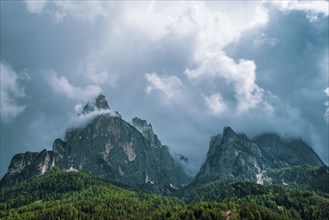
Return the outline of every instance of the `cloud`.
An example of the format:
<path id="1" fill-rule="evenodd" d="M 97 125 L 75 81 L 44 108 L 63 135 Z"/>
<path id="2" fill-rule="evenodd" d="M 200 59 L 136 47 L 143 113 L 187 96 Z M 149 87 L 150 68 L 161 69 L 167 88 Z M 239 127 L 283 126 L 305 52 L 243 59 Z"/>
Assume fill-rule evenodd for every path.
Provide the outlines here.
<path id="1" fill-rule="evenodd" d="M 324 116 L 326 121 L 327 121 L 328 124 L 329 122 L 329 99 L 328 101 L 329 93 L 329 87 L 325 89 L 324 92 L 325 93 L 327 97 L 327 101 L 323 104 L 325 104 L 326 107 L 327 105 Z"/>
<path id="2" fill-rule="evenodd" d="M 33 0 L 25 0 L 25 3 L 28 11 L 31 13 L 39 14 L 42 13 L 42 12 L 44 8 L 47 3 L 47 0 L 37 0 L 39 1 Z"/>
<path id="3" fill-rule="evenodd" d="M 136 7 L 131 7 L 125 11 L 122 28 L 133 31 L 134 36 L 139 35 L 151 40 L 152 44 L 161 45 L 167 38 L 180 39 L 188 36 L 192 36 L 194 49 L 191 54 L 190 66 L 194 67 L 200 65 L 198 69 L 187 69 L 184 74 L 190 79 L 199 77 L 193 77 L 199 74 L 204 75 L 215 75 L 216 79 L 219 75 L 233 85 L 238 103 L 237 109 L 240 112 L 246 111 L 255 107 L 262 102 L 263 90 L 255 84 L 256 75 L 255 70 L 256 67 L 253 61 L 245 60 L 241 60 L 237 64 L 222 51 L 225 46 L 239 39 L 243 32 L 255 28 L 265 25 L 268 21 L 268 10 L 260 4 L 251 9 L 239 11 L 239 13 L 235 13 L 225 9 L 213 10 L 205 4 L 201 2 L 193 2 L 193 4 L 177 4 L 143 3 L 137 4 Z M 159 90 L 169 99 L 177 98 L 172 91 L 173 91 L 181 86 L 181 82 L 180 75 L 170 79 L 161 78 L 156 74 L 145 76 L 148 84 L 145 92 L 150 93 L 155 89 Z M 227 71 L 223 71 L 219 70 L 222 64 L 226 64 Z M 170 81 L 170 85 L 165 85 L 164 80 Z M 179 90 L 176 94 L 182 94 Z M 208 80 L 212 80 L 211 76 Z"/>
<path id="4" fill-rule="evenodd" d="M 67 98 L 77 100 L 83 100 L 81 101 L 91 100 L 102 92 L 102 90 L 99 86 L 95 85 L 88 85 L 84 87 L 83 88 L 72 85 L 64 76 L 59 76 L 55 73 L 53 72 L 49 74 L 48 75 L 46 79 L 49 84 L 55 93 L 63 95 Z"/>
<path id="5" fill-rule="evenodd" d="M 93 22 L 96 18 L 101 17 L 107 17 L 106 2 L 98 1 L 55 1 L 54 4 L 57 8 L 56 12 L 55 13 L 58 22 L 60 22 L 66 17 L 71 17 L 76 20 L 87 21 Z"/>
<path id="6" fill-rule="evenodd" d="M 323 88 L 327 88 L 327 55 L 320 59 L 317 53 L 325 51 L 328 47 L 327 20 L 321 19 L 325 14 L 318 13 L 318 22 L 309 22 L 305 17 L 306 11 L 287 10 L 284 12 L 266 1 L 249 1 L 241 6 L 241 2 L 227 1 L 183 2 L 119 2 L 97 1 L 47 1 L 35 14 L 23 13 L 22 7 L 9 7 L 4 4 L 5 17 L 1 35 L 6 44 L 1 49 L 5 57 L 11 57 L 10 63 L 15 67 L 33 69 L 33 80 L 25 89 L 33 102 L 24 113 L 24 117 L 19 117 L 9 125 L 25 133 L 19 139 L 13 137 L 13 133 L 9 128 L 2 129 L 1 144 L 14 152 L 25 152 L 24 146 L 31 146 L 30 150 L 39 150 L 44 146 L 51 146 L 52 137 L 61 137 L 69 121 L 69 114 L 76 103 L 82 103 L 102 88 L 111 105 L 120 111 L 126 119 L 137 116 L 150 120 L 163 143 L 168 144 L 174 151 L 189 156 L 191 161 L 198 160 L 200 164 L 206 154 L 210 136 L 221 132 L 223 127 L 228 125 L 251 136 L 265 131 L 283 134 L 290 133 L 300 136 L 307 140 L 320 155 L 327 155 L 328 137 L 323 116 L 325 110 Z M 43 78 L 38 73 L 43 68 L 56 69 L 52 81 L 44 84 Z M 40 121 L 36 128 L 44 139 L 39 138 L 32 132 L 26 133 L 33 121 Z M 319 135 L 321 144 L 311 143 L 309 136 Z M 301 92 L 302 87 L 319 93 L 308 95 Z M 13 25 L 31 27 L 27 33 L 24 28 L 11 29 Z M 7 151 L 3 155 L 7 161 L 12 156 Z M 49 90 L 57 95 L 49 99 Z M 321 67 L 316 67 L 316 60 L 321 60 Z M 76 105 L 76 111 L 81 111 L 82 105 Z M 2 167 L 8 165 L 1 158 Z M 323 67 L 321 78 L 318 70 Z M 194 163 L 195 171 L 200 165 Z M 38 120 L 43 113 L 45 119 Z M 36 32 L 39 40 L 34 40 Z M 71 53 L 65 53 L 69 47 Z M 249 37 L 250 41 L 242 40 Z M 53 123 L 44 123 L 45 120 Z"/>
<path id="7" fill-rule="evenodd" d="M 17 73 L 8 65 L 1 62 L 0 64 L 1 68 L 0 67 L 1 79 L 1 95 L 0 99 L 1 109 L 1 121 L 8 122 L 15 117 L 20 114 L 25 110 L 26 106 L 18 103 L 18 99 L 22 98 L 26 96 L 24 90 L 24 88 L 20 85 L 19 84 L 19 78 Z"/>
<path id="8" fill-rule="evenodd" d="M 324 92 L 328 97 L 329 95 L 329 87 L 325 89 Z"/>
<path id="9" fill-rule="evenodd" d="M 69 129 L 74 128 L 79 128 L 84 127 L 90 123 L 94 118 L 100 115 L 109 115 L 112 117 L 121 117 L 116 113 L 109 109 L 106 110 L 102 109 L 97 109 L 93 111 L 86 114 L 82 114 L 80 110 L 78 113 L 80 113 L 76 115 L 70 119 L 69 124 Z M 76 111 L 81 109 L 76 109 L 79 108 L 78 105 L 75 108 Z"/>
<path id="10" fill-rule="evenodd" d="M 276 1 L 270 2 L 277 7 L 282 11 L 300 11 L 305 12 L 308 19 L 312 22 L 316 21 L 319 19 L 319 15 L 322 15 L 327 17 L 329 15 L 329 11 L 328 9 L 329 5 L 328 1 L 322 0 L 324 1 L 303 1 L 292 0 L 288 1 Z"/>
<path id="11" fill-rule="evenodd" d="M 203 98 L 207 109 L 208 109 L 209 113 L 216 116 L 221 117 L 227 113 L 228 109 L 228 107 L 220 93 L 217 93 L 210 96 L 208 96 L 202 95 Z"/>
<path id="12" fill-rule="evenodd" d="M 147 81 L 147 85 L 145 89 L 146 94 L 150 94 L 155 90 L 157 90 L 161 92 L 169 102 L 174 101 L 180 98 L 182 94 L 182 90 L 183 84 L 181 80 L 178 77 L 174 76 L 160 76 L 156 73 L 152 72 L 153 73 L 147 73 L 145 74 L 145 78 Z"/>
<path id="13" fill-rule="evenodd" d="M 83 71 L 83 73 L 82 73 L 89 82 L 91 82 L 96 85 L 103 85 L 108 86 L 115 87 L 118 79 L 120 77 L 116 74 L 110 74 L 109 71 L 104 68 L 101 62 L 97 61 L 92 61 L 94 62 L 89 62 Z"/>
<path id="14" fill-rule="evenodd" d="M 239 62 L 235 62 L 232 58 L 228 57 L 223 51 L 220 51 L 216 53 L 209 53 L 207 58 L 205 58 L 197 68 L 193 69 L 186 69 L 184 73 L 188 78 L 188 79 L 193 81 L 210 80 L 221 78 L 225 79 L 229 83 L 233 83 L 233 89 L 235 93 L 235 97 L 238 103 L 237 108 L 239 112 L 243 112 L 255 107 L 263 101 L 264 90 L 256 84 L 256 66 L 254 62 L 249 60 L 240 59 Z"/>
<path id="15" fill-rule="evenodd" d="M 70 18 L 77 21 L 90 22 L 94 22 L 97 18 L 101 17 L 105 17 L 108 15 L 107 8 L 108 3 L 101 1 L 57 1 L 37 0 L 39 1 L 31 0 L 25 0 L 27 8 L 30 13 L 40 14 L 46 12 L 52 16 L 57 23 L 63 22 L 65 18 Z"/>
<path id="16" fill-rule="evenodd" d="M 328 124 L 329 122 L 329 101 L 327 101 L 325 102 L 325 106 L 327 106 L 327 107 L 325 111 L 324 117 Z"/>

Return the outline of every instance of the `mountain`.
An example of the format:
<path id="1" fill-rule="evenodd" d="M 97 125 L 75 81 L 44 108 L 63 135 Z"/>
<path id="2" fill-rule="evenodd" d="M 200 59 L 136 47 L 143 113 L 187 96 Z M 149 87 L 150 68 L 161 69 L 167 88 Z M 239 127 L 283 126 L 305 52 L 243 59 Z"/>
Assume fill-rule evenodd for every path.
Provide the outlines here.
<path id="1" fill-rule="evenodd" d="M 260 135 L 253 139 L 253 140 L 260 148 L 264 157 L 267 158 L 267 162 L 271 164 L 269 165 L 274 168 L 280 168 L 297 165 L 301 165 L 306 164 L 316 166 L 323 166 L 325 165 L 319 157 L 310 146 L 309 146 L 300 138 L 293 138 L 285 139 L 281 138 L 278 134 L 272 133 L 266 133 L 261 135 Z"/>
<path id="2" fill-rule="evenodd" d="M 66 131 L 64 140 L 56 139 L 51 150 L 44 150 L 40 152 L 28 152 L 15 155 L 12 159 L 7 172 L 0 182 L 0 219 L 153 219 L 326 219 L 329 215 L 329 169 L 309 146 L 301 139 L 283 138 L 273 133 L 266 133 L 250 139 L 244 134 L 238 134 L 229 127 L 225 127 L 222 133 L 211 138 L 207 157 L 194 181 L 186 175 L 181 164 L 189 160 L 182 155 L 171 155 L 167 146 L 163 145 L 153 130 L 152 125 L 145 120 L 135 117 L 130 124 L 121 118 L 120 114 L 111 110 L 104 96 L 100 94 L 93 103 L 87 103 L 78 116 L 83 123 L 78 127 L 71 128 Z"/>
<path id="3" fill-rule="evenodd" d="M 140 188 L 159 193 L 168 193 L 188 183 L 190 179 L 185 173 L 180 164 L 175 161 L 169 152 L 168 147 L 161 144 L 157 136 L 153 131 L 152 126 L 142 119 L 134 118 L 132 125 L 122 119 L 119 114 L 111 110 L 106 100 L 104 95 L 100 95 L 96 98 L 95 103 L 87 103 L 84 107 L 80 117 L 84 119 L 91 117 L 91 121 L 81 128 L 71 128 L 66 131 L 64 140 L 58 139 L 55 140 L 51 151 L 44 150 L 40 153 L 29 153 L 15 155 L 12 160 L 7 173 L 1 181 L 0 186 L 5 187 L 37 175 L 41 175 L 55 167 L 59 167 L 69 170 L 80 170 L 111 179 L 135 188 Z"/>
<path id="4" fill-rule="evenodd" d="M 269 170 L 295 166 L 298 165 L 303 165 L 324 166 L 324 164 L 312 149 L 312 148 L 300 139 L 294 139 L 286 140 L 275 134 L 264 134 L 257 137 L 253 140 L 251 140 L 244 134 L 238 134 L 229 127 L 225 127 L 222 134 L 212 137 L 210 142 L 206 160 L 200 170 L 196 177 L 196 181 L 204 179 L 227 179 L 231 178 L 241 181 L 253 181 L 262 184 L 267 182 L 271 183 L 271 178 L 266 174 Z"/>

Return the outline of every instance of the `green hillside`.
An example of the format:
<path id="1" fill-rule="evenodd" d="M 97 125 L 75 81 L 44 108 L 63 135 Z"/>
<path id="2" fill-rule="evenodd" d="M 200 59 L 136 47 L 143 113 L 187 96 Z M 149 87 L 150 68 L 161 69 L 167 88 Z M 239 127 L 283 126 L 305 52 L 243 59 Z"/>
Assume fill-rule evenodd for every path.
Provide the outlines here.
<path id="1" fill-rule="evenodd" d="M 324 192 L 329 193 L 329 167 L 325 166 L 321 167 L 306 165 L 301 165 L 299 166 L 289 167 L 281 169 L 273 169 L 269 171 L 267 175 L 271 178 L 273 183 L 290 185 L 296 187 L 303 187 L 319 192 Z"/>
<path id="2" fill-rule="evenodd" d="M 156 194 L 135 191 L 125 186 L 109 182 L 101 178 L 82 172 L 67 172 L 61 169 L 56 169 L 41 176 L 33 178 L 1 191 L 0 196 L 0 219 L 7 219 L 301 219 L 325 219 L 329 214 L 329 196 L 324 192 L 315 192 L 308 189 L 297 189 L 293 187 L 279 185 L 263 186 L 252 183 L 245 183 L 230 181 L 213 181 L 191 185 L 171 196 L 163 196 Z"/>

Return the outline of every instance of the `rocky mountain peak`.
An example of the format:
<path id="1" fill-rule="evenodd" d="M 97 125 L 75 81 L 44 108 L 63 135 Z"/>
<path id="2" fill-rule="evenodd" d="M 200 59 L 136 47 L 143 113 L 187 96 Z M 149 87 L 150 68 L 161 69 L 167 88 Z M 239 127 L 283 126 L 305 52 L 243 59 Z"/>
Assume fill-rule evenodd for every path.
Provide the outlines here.
<path id="1" fill-rule="evenodd" d="M 147 121 L 137 117 L 136 117 L 132 119 L 132 122 L 133 126 L 140 128 L 147 128 L 152 127 L 150 123 L 149 125 Z"/>
<path id="2" fill-rule="evenodd" d="M 96 103 L 95 103 L 97 108 L 107 110 L 105 109 L 110 109 L 110 108 L 106 99 L 104 95 L 102 94 L 100 94 L 96 99 Z"/>
<path id="3" fill-rule="evenodd" d="M 277 168 L 281 168 L 286 167 L 290 165 L 305 165 L 324 166 L 323 162 L 310 146 L 305 143 L 301 138 L 285 138 L 281 137 L 277 134 L 273 133 L 264 133 L 254 138 L 253 141 L 259 146 L 263 153 L 268 159 L 270 164 L 271 164 Z"/>
<path id="4" fill-rule="evenodd" d="M 16 183 L 38 175 L 42 175 L 50 170 L 54 167 L 59 167 L 70 171 L 75 170 L 79 170 L 102 176 L 139 189 L 144 188 L 152 192 L 169 193 L 176 188 L 188 183 L 190 179 L 186 174 L 180 164 L 176 162 L 166 146 L 162 146 L 157 136 L 153 131 L 152 126 L 145 120 L 138 118 L 133 119 L 133 126 L 111 111 L 106 100 L 104 95 L 100 94 L 96 99 L 94 103 L 87 103 L 83 110 L 83 114 L 95 113 L 88 123 L 82 127 L 72 127 L 66 131 L 64 141 L 59 138 L 55 140 L 51 151 L 44 150 L 39 153 L 29 153 L 16 155 L 13 159 L 7 173 L 0 183 L 0 188 L 10 186 Z"/>
<path id="5" fill-rule="evenodd" d="M 42 175 L 46 172 L 52 169 L 55 165 L 54 155 L 52 151 L 48 151 L 44 149 L 44 150 L 39 153 L 37 152 L 29 152 L 16 154 L 12 159 L 7 172 L 0 182 L 0 189 L 4 187 L 9 186 L 27 179 L 37 175 Z"/>
<path id="6" fill-rule="evenodd" d="M 265 166 L 262 160 L 262 155 L 257 145 L 251 141 L 244 135 L 238 135 L 233 129 L 229 127 L 225 127 L 223 130 L 223 135 L 219 135 L 212 137 L 210 142 L 209 149 L 206 160 L 202 166 L 196 178 L 196 179 L 213 178 L 233 178 L 244 181 L 247 180 L 252 180 L 256 179 L 257 174 L 261 173 Z"/>
<path id="7" fill-rule="evenodd" d="M 229 127 L 225 127 L 223 131 L 223 135 L 219 135 L 212 137 L 209 145 L 209 149 L 206 160 L 197 175 L 196 179 L 213 178 L 233 178 L 241 181 L 254 181 L 261 184 L 270 181 L 267 177 L 266 174 L 268 170 L 284 168 L 299 165 L 304 165 L 323 166 L 324 164 L 312 148 L 299 138 L 297 139 L 285 139 L 274 133 L 269 133 L 258 136 L 251 141 L 245 134 L 237 134 Z"/>
<path id="8" fill-rule="evenodd" d="M 155 134 L 153 130 L 152 125 L 145 120 L 136 117 L 132 119 L 132 125 L 140 132 L 141 132 L 148 142 L 150 146 L 154 147 L 158 147 L 162 146 L 162 145 L 156 134 Z"/>
<path id="9" fill-rule="evenodd" d="M 92 112 L 96 110 L 110 110 L 110 108 L 106 99 L 104 95 L 102 94 L 100 94 L 95 100 L 93 103 L 88 102 L 84 107 L 82 113 L 85 114 Z"/>
<path id="10" fill-rule="evenodd" d="M 237 135 L 230 126 L 226 126 L 225 128 L 224 126 L 223 132 L 223 136 Z"/>

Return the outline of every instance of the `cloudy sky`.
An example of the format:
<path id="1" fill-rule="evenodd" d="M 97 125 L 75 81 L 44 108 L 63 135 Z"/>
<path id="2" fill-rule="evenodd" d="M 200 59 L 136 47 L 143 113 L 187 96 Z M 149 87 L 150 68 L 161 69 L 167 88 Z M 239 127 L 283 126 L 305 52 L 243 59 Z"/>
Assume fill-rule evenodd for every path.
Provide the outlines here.
<path id="1" fill-rule="evenodd" d="M 136 116 L 151 122 L 162 143 L 168 145 L 173 152 L 184 154 L 190 158 L 191 170 L 197 170 L 206 156 L 210 137 L 221 132 L 224 126 L 229 125 L 238 132 L 243 132 L 252 137 L 263 132 L 277 132 L 282 135 L 302 137 L 320 156 L 328 164 L 329 160 L 328 147 L 329 102 L 328 73 L 328 1 L 283 1 L 279 2 L 259 1 L 237 2 L 154 2 L 58 1 L 39 0 L 35 1 L 1 1 L 1 164 L 0 176 L 4 175 L 13 155 L 20 152 L 50 149 L 55 138 L 64 136 L 66 128 L 73 126 L 79 106 L 101 93 L 105 94 L 112 109 L 118 111 L 127 122 Z"/>

